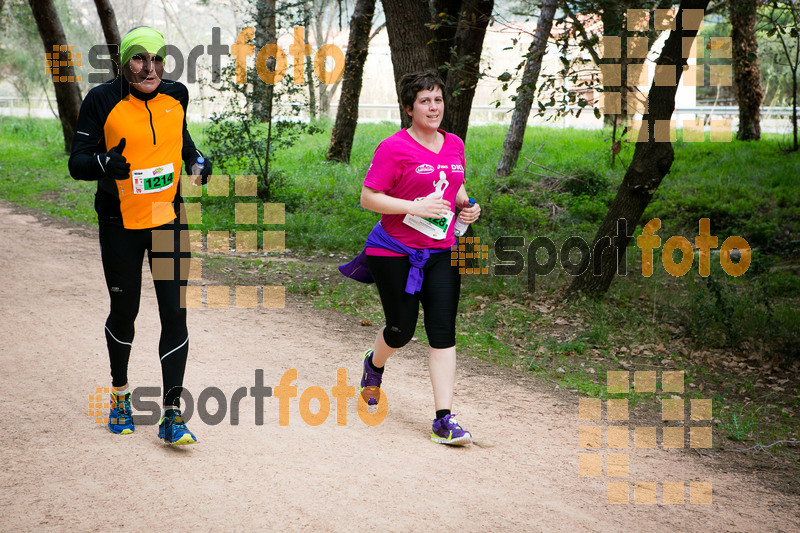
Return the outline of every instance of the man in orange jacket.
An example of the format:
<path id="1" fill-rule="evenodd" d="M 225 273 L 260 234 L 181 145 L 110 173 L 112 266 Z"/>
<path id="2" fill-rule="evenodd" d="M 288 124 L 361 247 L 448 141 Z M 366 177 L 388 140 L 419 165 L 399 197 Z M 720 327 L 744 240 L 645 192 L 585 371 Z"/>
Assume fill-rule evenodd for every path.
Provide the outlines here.
<path id="1" fill-rule="evenodd" d="M 193 143 L 186 126 L 187 88 L 181 83 L 163 79 L 165 42 L 161 33 L 149 27 L 137 27 L 125 35 L 120 46 L 122 75 L 89 91 L 81 107 L 69 162 L 70 173 L 74 179 L 98 181 L 95 202 L 98 220 L 102 262 L 111 305 L 105 329 L 112 379 L 111 408 L 108 427 L 115 434 L 128 434 L 134 432 L 127 370 L 140 298 L 143 256 L 146 251 L 154 281 L 161 324 L 159 351 L 163 383 L 163 408 L 158 437 L 171 445 L 195 444 L 196 438 L 186 427 L 181 415 L 180 400 L 189 342 L 186 320 L 185 291 L 189 253 L 187 225 L 179 218 L 182 200 L 179 189 L 182 162 L 188 171 L 202 156 Z M 204 184 L 213 167 L 206 159 L 202 174 Z"/>

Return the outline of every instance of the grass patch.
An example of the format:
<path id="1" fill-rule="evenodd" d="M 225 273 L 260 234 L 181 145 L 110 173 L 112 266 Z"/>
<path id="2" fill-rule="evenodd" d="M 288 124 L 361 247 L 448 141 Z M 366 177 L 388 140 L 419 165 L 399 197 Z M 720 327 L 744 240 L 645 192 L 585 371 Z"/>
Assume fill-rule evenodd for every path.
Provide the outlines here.
<path id="1" fill-rule="evenodd" d="M 69 175 L 67 167 L 68 157 L 63 150 L 63 139 L 60 123 L 52 119 L 26 119 L 11 117 L 0 117 L 0 169 L 0 198 L 31 208 L 40 210 L 51 216 L 81 224 L 92 224 L 96 217 L 93 206 L 93 194 L 96 183 L 75 181 Z"/>

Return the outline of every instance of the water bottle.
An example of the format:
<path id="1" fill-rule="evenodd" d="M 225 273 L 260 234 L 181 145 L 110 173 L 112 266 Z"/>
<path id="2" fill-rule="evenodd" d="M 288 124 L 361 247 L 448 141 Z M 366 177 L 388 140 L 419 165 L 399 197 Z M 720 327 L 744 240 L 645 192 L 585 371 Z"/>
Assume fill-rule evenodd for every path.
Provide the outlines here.
<path id="1" fill-rule="evenodd" d="M 454 228 L 454 233 L 455 237 L 459 237 L 463 236 L 466 232 L 470 224 L 463 222 L 459 217 L 456 221 Z M 473 206 L 477 201 L 473 198 L 469 198 L 469 207 Z"/>
<path id="2" fill-rule="evenodd" d="M 201 175 L 205 165 L 205 161 L 204 157 L 200 156 L 192 166 L 191 169 L 192 175 L 197 176 Z"/>

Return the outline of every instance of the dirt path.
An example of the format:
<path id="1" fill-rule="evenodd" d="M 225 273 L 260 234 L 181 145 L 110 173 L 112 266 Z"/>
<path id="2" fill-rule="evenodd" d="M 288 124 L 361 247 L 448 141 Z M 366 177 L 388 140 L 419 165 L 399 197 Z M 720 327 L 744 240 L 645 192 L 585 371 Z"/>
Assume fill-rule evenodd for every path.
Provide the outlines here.
<path id="1" fill-rule="evenodd" d="M 107 303 L 96 239 L 39 222 L 0 203 L 0 451 L 0 530 L 104 531 L 113 528 L 142 531 L 312 529 L 323 531 L 345 530 L 584 531 L 798 531 L 797 501 L 762 488 L 755 479 L 709 469 L 696 454 L 675 451 L 628 449 L 629 478 L 580 477 L 578 469 L 578 401 L 577 397 L 558 395 L 520 375 L 464 358 L 460 361 L 455 412 L 481 445 L 454 450 L 428 441 L 432 403 L 424 348 L 410 345 L 389 363 L 384 386 L 390 406 L 385 422 L 370 428 L 358 418 L 354 398 L 347 401 L 347 426 L 337 426 L 335 400 L 326 423 L 312 428 L 301 419 L 297 398 L 290 399 L 290 426 L 278 425 L 278 398 L 265 399 L 263 426 L 254 423 L 255 401 L 249 395 L 240 401 L 240 424 L 207 425 L 195 414 L 189 425 L 201 443 L 177 449 L 159 444 L 156 426 L 139 426 L 133 436 L 113 436 L 86 414 L 88 395 L 108 383 L 108 363 L 102 330 Z M 253 387 L 256 369 L 263 369 L 265 385 L 275 387 L 286 370 L 296 368 L 298 393 L 315 384 L 331 394 L 338 368 L 346 368 L 348 385 L 358 385 L 360 354 L 372 341 L 374 328 L 361 328 L 355 318 L 314 309 L 291 299 L 284 310 L 192 309 L 189 314 L 191 345 L 185 385 L 196 398 L 205 387 L 219 387 L 229 399 L 238 387 Z M 607 504 L 605 484 L 609 481 L 712 481 L 713 504 L 688 504 L 681 505 Z M 158 321 L 152 283 L 147 273 L 129 373 L 133 386 L 161 386 L 157 357 Z"/>

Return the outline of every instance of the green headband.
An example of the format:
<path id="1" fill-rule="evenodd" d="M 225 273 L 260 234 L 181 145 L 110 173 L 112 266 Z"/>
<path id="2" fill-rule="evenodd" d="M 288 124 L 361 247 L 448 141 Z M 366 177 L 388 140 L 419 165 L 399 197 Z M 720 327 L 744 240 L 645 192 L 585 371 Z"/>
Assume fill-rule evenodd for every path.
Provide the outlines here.
<path id="1" fill-rule="evenodd" d="M 156 30 L 148 27 L 143 26 L 135 28 L 128 32 L 122 40 L 120 47 L 121 62 L 123 66 L 128 63 L 133 56 L 144 52 L 161 56 L 163 58 L 166 53 L 165 49 L 166 45 L 163 35 Z"/>

